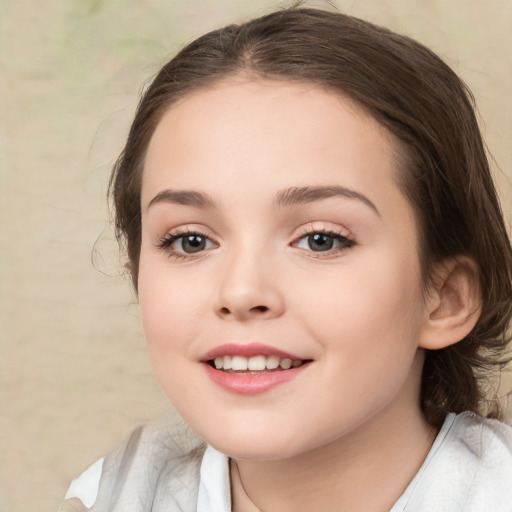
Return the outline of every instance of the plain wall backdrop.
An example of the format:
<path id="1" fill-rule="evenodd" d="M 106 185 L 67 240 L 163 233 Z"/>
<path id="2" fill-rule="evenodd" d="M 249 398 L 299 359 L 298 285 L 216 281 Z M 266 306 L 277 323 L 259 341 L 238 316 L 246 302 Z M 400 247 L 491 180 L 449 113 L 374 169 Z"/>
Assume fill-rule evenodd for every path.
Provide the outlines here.
<path id="1" fill-rule="evenodd" d="M 210 29 L 261 14 L 288 2 L 243 0 L 0 0 L 1 123 L 0 128 L 0 451 L 0 512 L 38 512 L 56 510 L 70 481 L 139 423 L 169 408 L 151 372 L 146 356 L 136 300 L 125 277 L 111 229 L 105 197 L 110 168 L 123 144 L 139 95 L 140 88 L 178 48 Z M 493 166 L 509 225 L 512 217 L 512 0 L 340 0 L 333 2 L 341 11 L 368 19 L 414 37 L 439 53 L 473 89 L 481 112 L 482 126 L 489 148 L 499 165 Z M 327 5 L 321 2 L 307 2 L 311 6 Z"/>

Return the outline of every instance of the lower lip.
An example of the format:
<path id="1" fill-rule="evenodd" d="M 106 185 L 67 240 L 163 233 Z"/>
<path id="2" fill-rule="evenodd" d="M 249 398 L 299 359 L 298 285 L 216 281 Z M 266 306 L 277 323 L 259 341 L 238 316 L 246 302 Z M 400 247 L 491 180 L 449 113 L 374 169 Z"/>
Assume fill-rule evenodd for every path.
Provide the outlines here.
<path id="1" fill-rule="evenodd" d="M 298 367 L 287 370 L 270 371 L 265 373 L 258 374 L 238 373 L 230 373 L 218 370 L 208 364 L 204 364 L 207 373 L 209 377 L 213 382 L 229 392 L 242 395 L 258 395 L 269 391 L 274 388 L 291 380 L 300 375 L 311 362 L 307 362 Z"/>

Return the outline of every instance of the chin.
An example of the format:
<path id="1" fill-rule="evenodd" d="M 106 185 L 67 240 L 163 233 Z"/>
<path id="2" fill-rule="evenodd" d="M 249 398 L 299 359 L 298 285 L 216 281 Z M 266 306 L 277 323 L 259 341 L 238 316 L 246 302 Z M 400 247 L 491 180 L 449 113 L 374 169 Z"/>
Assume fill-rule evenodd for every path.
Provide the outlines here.
<path id="1" fill-rule="evenodd" d="M 246 428 L 235 429 L 223 429 L 219 428 L 217 432 L 207 432 L 201 436 L 209 444 L 222 453 L 236 460 L 253 460 L 255 461 L 282 460 L 291 458 L 308 449 L 307 443 L 301 442 L 297 439 L 293 439 L 290 432 L 276 432 L 276 429 L 271 429 L 267 428 L 260 430 Z"/>
<path id="2" fill-rule="evenodd" d="M 292 451 L 284 450 L 282 446 L 273 447 L 268 445 L 264 446 L 251 444 L 246 442 L 242 444 L 230 442 L 226 442 L 226 440 L 222 440 L 219 444 L 210 443 L 215 449 L 234 459 L 239 460 L 264 461 L 277 460 L 282 460 L 291 458 L 295 455 Z"/>

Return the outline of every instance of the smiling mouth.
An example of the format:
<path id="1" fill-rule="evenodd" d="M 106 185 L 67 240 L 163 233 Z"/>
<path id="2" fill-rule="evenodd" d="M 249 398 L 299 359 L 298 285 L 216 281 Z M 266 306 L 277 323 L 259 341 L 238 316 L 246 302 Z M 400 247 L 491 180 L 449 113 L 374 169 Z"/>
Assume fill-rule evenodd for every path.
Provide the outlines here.
<path id="1" fill-rule="evenodd" d="M 236 355 L 224 355 L 208 361 L 211 367 L 217 370 L 227 373 L 259 374 L 280 371 L 284 371 L 299 367 L 308 362 L 308 360 L 301 360 L 297 359 L 283 358 L 273 355 L 272 356 L 258 355 L 247 357 Z"/>

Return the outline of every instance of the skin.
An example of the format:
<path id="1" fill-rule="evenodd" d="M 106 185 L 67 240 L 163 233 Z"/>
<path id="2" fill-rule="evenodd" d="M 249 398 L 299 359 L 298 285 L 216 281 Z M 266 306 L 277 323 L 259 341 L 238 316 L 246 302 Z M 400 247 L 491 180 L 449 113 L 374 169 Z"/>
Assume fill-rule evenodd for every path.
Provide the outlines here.
<path id="1" fill-rule="evenodd" d="M 419 400 L 423 347 L 432 336 L 431 301 L 425 298 L 418 255 L 418 236 L 413 210 L 396 182 L 397 162 L 394 140 L 384 129 L 345 98 L 313 86 L 238 78 L 190 94 L 171 107 L 158 125 L 149 145 L 142 181 L 142 239 L 139 276 L 139 298 L 150 357 L 160 383 L 173 404 L 192 428 L 212 446 L 236 459 L 240 478 L 232 481 L 234 510 L 252 510 L 245 499 L 245 492 L 259 510 L 285 512 L 289 510 L 389 510 L 421 465 L 435 436 L 421 414 Z M 247 343 L 257 341 L 312 361 L 297 377 L 262 394 L 247 396 L 231 393 L 211 381 L 200 358 L 208 351 L 225 343 Z M 290 187 L 343 187 L 352 193 L 294 204 L 276 205 L 276 195 Z M 204 250 L 191 254 L 184 252 L 180 239 L 162 248 L 162 239 L 190 232 L 209 238 Z M 313 251 L 306 236 L 324 230 L 339 238 L 331 251 Z M 209 200 L 203 204 L 178 204 L 165 190 L 207 193 Z"/>

